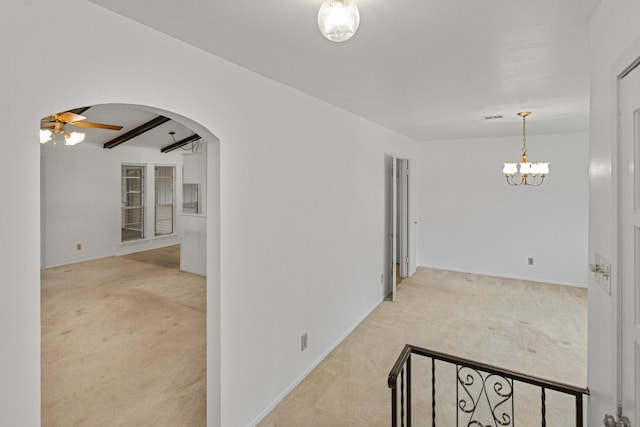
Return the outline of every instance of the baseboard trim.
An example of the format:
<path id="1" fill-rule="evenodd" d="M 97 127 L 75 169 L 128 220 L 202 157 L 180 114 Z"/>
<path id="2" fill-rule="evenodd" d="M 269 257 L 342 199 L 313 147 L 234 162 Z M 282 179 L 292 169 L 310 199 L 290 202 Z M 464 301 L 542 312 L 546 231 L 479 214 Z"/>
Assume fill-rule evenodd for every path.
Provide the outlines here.
<path id="1" fill-rule="evenodd" d="M 142 252 L 150 250 L 161 249 L 170 246 L 181 244 L 180 240 L 174 240 L 175 236 L 169 237 L 164 237 L 151 240 L 145 240 L 146 243 L 152 242 L 150 243 L 156 242 L 156 244 L 132 246 L 128 246 L 128 249 L 121 250 L 109 255 L 101 255 L 58 262 L 53 264 L 41 265 L 41 270 L 55 268 L 74 264 L 103 259 L 111 257 L 116 257 L 128 255 L 139 252 Z"/>
<path id="2" fill-rule="evenodd" d="M 384 302 L 384 298 L 382 298 L 371 307 L 341 336 L 324 352 L 295 380 L 264 410 L 249 424 L 250 427 L 254 427 L 268 415 L 283 399 L 309 375 L 328 355 L 332 351 L 348 337 L 378 306 Z"/>
<path id="3" fill-rule="evenodd" d="M 587 283 L 577 283 L 557 281 L 552 281 L 521 276 L 509 275 L 487 272 L 468 270 L 458 269 L 449 267 L 421 265 L 417 268 L 428 268 L 438 270 L 443 270 L 462 273 L 467 273 L 485 276 L 525 281 L 541 283 L 553 285 L 565 286 L 583 288 L 588 288 Z"/>
<path id="4" fill-rule="evenodd" d="M 66 261 L 53 264 L 44 266 L 41 266 L 41 270 L 43 270 L 55 268 L 60 267 L 92 261 L 98 260 L 111 257 L 115 255 L 107 255 L 105 256 L 98 256 L 79 259 L 70 261 Z"/>

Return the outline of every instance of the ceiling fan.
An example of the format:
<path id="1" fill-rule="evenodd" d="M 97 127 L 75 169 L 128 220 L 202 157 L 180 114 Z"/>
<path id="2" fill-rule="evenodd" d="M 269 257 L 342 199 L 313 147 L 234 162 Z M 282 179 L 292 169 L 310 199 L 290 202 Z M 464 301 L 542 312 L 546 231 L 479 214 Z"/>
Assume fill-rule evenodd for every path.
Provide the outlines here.
<path id="1" fill-rule="evenodd" d="M 95 128 L 119 131 L 123 128 L 122 126 L 90 122 L 84 121 L 86 117 L 69 111 L 51 115 L 41 119 L 40 136 L 41 143 L 45 143 L 51 140 L 52 134 L 65 134 L 65 145 L 74 145 L 84 140 L 84 133 L 75 131 L 64 133 L 64 126 L 69 125 L 83 127 Z"/>

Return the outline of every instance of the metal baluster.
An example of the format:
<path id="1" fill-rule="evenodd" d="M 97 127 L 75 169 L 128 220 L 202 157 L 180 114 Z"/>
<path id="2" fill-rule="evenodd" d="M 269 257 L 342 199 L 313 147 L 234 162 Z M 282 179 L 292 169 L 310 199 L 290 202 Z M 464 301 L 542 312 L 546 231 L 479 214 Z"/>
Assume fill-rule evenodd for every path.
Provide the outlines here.
<path id="1" fill-rule="evenodd" d="M 436 359 L 432 358 L 432 410 L 432 427 L 436 427 L 436 403 L 435 398 L 436 394 L 435 383 L 436 382 L 435 377 L 435 360 Z"/>
<path id="2" fill-rule="evenodd" d="M 542 415 L 542 427 L 546 427 L 546 398 L 545 387 L 541 387 L 541 403 L 542 409 L 541 407 Z"/>
<path id="3" fill-rule="evenodd" d="M 392 388 L 392 398 L 391 396 L 392 404 L 392 424 L 391 422 L 392 427 L 397 427 L 397 380 L 395 385 L 396 386 Z"/>
<path id="4" fill-rule="evenodd" d="M 576 394 L 576 427 L 583 427 L 583 398 L 581 394 Z"/>
<path id="5" fill-rule="evenodd" d="M 406 400 L 407 412 L 407 427 L 411 427 L 412 424 L 411 419 L 412 408 L 411 403 L 411 361 L 411 355 L 407 360 L 407 396 Z"/>
<path id="6" fill-rule="evenodd" d="M 404 397 L 404 377 L 405 371 L 404 366 L 401 371 L 400 378 L 401 376 L 401 388 L 400 386 L 401 394 L 401 426 L 403 427 L 405 426 L 404 422 L 405 418 Z"/>

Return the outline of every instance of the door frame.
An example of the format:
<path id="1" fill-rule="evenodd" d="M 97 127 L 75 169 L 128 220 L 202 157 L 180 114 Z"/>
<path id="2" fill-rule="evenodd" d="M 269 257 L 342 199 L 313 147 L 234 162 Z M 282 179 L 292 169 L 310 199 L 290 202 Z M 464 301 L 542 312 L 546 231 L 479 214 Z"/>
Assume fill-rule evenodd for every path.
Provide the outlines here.
<path id="1" fill-rule="evenodd" d="M 621 121 L 622 115 L 622 80 L 633 71 L 640 73 L 640 55 L 624 68 L 616 77 L 616 141 L 615 148 L 612 158 L 612 170 L 615 201 L 614 229 L 615 233 L 614 237 L 615 241 L 614 247 L 615 255 L 615 273 L 612 278 L 616 288 L 614 301 L 615 321 L 615 351 L 616 391 L 615 400 L 617 413 L 612 415 L 619 417 L 625 415 L 623 406 L 624 398 L 623 388 L 624 374 L 624 316 L 623 318 L 625 292 L 623 288 L 623 235 L 624 231 L 622 201 L 624 196 L 622 192 L 623 168 L 624 163 L 622 158 L 623 146 L 623 137 Z M 637 406 L 634 410 L 634 417 L 639 417 Z M 637 159 L 633 162 L 637 163 Z"/>
<path id="2" fill-rule="evenodd" d="M 396 263 L 401 255 L 405 262 L 400 274 L 402 278 L 408 277 L 416 270 L 412 270 L 411 259 L 413 254 L 411 222 L 411 194 L 410 190 L 411 186 L 410 161 L 409 157 L 400 157 L 392 153 L 385 155 L 385 241 L 383 273 L 383 298 L 395 302 L 397 286 L 396 275 Z M 400 172 L 404 174 L 403 179 L 398 179 Z M 401 213 L 402 221 L 397 221 Z M 404 209 L 398 209 L 401 204 Z"/>
<path id="3" fill-rule="evenodd" d="M 397 184 L 396 196 L 397 208 L 397 221 L 398 235 L 396 240 L 397 248 L 396 247 L 397 261 L 399 265 L 399 278 L 406 278 L 410 276 L 410 243 L 410 238 L 409 227 L 410 222 L 409 211 L 409 203 L 410 193 L 409 189 L 410 163 L 409 159 L 401 158 L 396 158 Z"/>

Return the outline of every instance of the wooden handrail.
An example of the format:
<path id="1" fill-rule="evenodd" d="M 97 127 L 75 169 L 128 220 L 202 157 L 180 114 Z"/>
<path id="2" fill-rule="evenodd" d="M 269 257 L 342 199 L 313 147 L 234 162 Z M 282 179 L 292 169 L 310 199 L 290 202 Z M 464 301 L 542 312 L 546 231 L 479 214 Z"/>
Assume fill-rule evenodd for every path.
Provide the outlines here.
<path id="1" fill-rule="evenodd" d="M 426 349 L 413 345 L 407 344 L 404 348 L 390 372 L 388 378 L 388 384 L 389 388 L 395 388 L 401 370 L 412 353 L 457 365 L 460 365 L 492 374 L 495 374 L 522 382 L 573 395 L 581 394 L 588 395 L 590 394 L 588 387 L 579 387 L 545 379 L 479 362 L 436 351 Z"/>
<path id="2" fill-rule="evenodd" d="M 590 394 L 589 389 L 545 379 L 479 362 L 408 344 L 406 344 L 388 375 L 388 385 L 392 393 L 392 427 L 397 426 L 398 417 L 397 398 L 400 391 L 400 410 L 401 425 L 410 427 L 412 418 L 411 397 L 411 356 L 414 354 L 431 359 L 432 371 L 432 427 L 436 427 L 435 372 L 435 361 L 440 361 L 456 366 L 459 376 L 462 369 L 469 369 L 476 372 L 482 385 L 482 392 L 487 393 L 485 385 L 489 378 L 501 378 L 504 382 L 494 388 L 494 392 L 504 399 L 491 409 L 492 416 L 496 416 L 494 410 L 504 402 L 511 401 L 510 411 L 501 415 L 510 427 L 513 420 L 513 388 L 514 382 L 526 383 L 540 388 L 541 394 L 541 426 L 546 427 L 546 390 L 551 390 L 575 397 L 576 427 L 583 427 L 583 396 Z M 469 376 L 462 377 L 457 376 L 457 387 L 466 387 L 474 383 L 474 379 Z M 472 418 L 478 401 L 474 400 L 471 404 L 473 405 L 473 411 L 465 411 L 462 405 L 463 412 L 470 413 Z M 460 405 L 469 403 L 466 399 L 462 399 L 455 404 Z M 398 379 L 403 380 L 398 391 Z M 503 384 L 507 389 L 503 390 Z M 456 400 L 458 395 L 456 390 Z"/>

